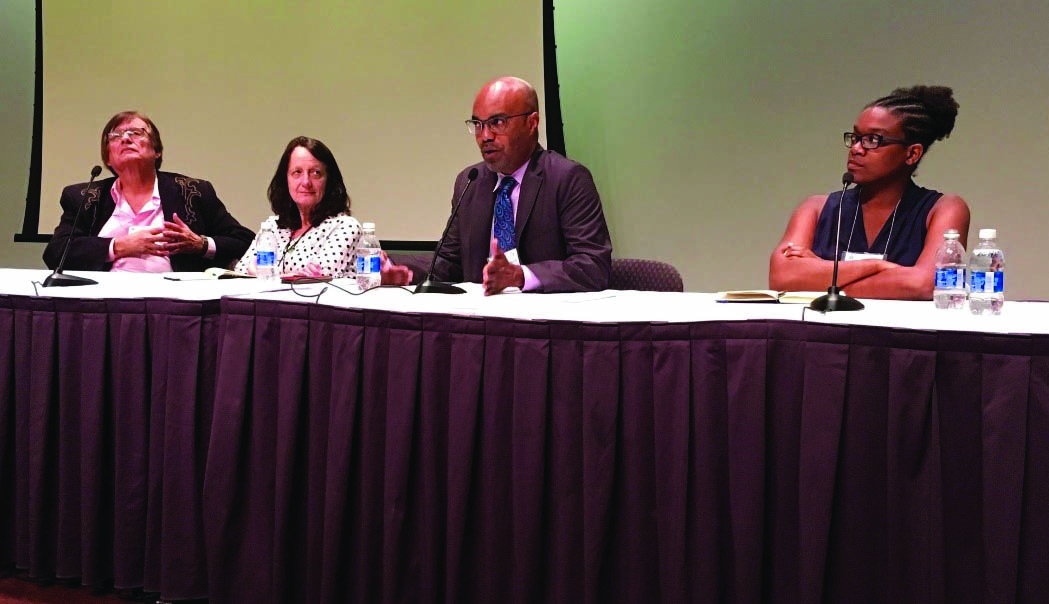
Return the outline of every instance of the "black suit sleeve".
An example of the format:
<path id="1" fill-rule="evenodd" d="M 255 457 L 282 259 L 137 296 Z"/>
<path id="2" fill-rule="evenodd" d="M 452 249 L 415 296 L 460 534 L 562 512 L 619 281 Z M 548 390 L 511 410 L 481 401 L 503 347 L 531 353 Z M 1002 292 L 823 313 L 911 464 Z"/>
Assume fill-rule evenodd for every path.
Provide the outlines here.
<path id="1" fill-rule="evenodd" d="M 201 225 L 193 230 L 200 234 L 214 239 L 216 246 L 216 255 L 208 263 L 214 266 L 229 267 L 243 256 L 254 239 L 254 233 L 249 229 L 241 225 L 228 211 L 217 195 L 211 183 L 207 181 L 198 181 L 202 189 L 202 198 L 199 207 Z"/>
<path id="2" fill-rule="evenodd" d="M 70 236 L 69 249 L 64 269 L 73 270 L 104 271 L 109 270 L 108 258 L 110 239 L 90 235 L 91 224 L 98 210 L 97 194 L 93 207 L 82 210 L 78 221 L 73 225 L 78 209 L 85 199 L 84 192 L 86 187 L 82 184 L 69 186 L 63 190 L 60 201 L 62 215 L 51 239 L 44 251 L 43 258 L 47 267 L 53 270 L 57 267 L 67 240 Z M 92 188 L 100 188 L 96 183 Z"/>
<path id="3" fill-rule="evenodd" d="M 574 164 L 558 185 L 557 198 L 558 215 L 565 256 L 564 260 L 546 260 L 527 264 L 541 283 L 543 292 L 599 291 L 608 288 L 611 271 L 612 246 L 598 191 L 589 170 L 582 165 Z"/>
<path id="4" fill-rule="evenodd" d="M 446 282 L 459 283 L 464 281 L 464 275 L 461 244 L 461 225 L 462 213 L 460 212 L 450 224 L 434 266 L 432 279 Z M 457 177 L 451 202 L 453 210 L 467 182 L 465 170 Z"/>

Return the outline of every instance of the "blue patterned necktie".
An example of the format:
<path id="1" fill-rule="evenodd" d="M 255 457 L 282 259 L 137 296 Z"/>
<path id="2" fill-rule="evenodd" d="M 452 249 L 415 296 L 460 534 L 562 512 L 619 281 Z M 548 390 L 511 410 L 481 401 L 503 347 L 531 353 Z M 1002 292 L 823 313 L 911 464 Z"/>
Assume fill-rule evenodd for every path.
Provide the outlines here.
<path id="1" fill-rule="evenodd" d="M 496 196 L 493 229 L 493 233 L 498 242 L 500 249 L 505 252 L 516 248 L 513 208 L 510 196 L 512 190 L 517 183 L 512 177 L 506 177 L 502 181 L 496 191 Z"/>

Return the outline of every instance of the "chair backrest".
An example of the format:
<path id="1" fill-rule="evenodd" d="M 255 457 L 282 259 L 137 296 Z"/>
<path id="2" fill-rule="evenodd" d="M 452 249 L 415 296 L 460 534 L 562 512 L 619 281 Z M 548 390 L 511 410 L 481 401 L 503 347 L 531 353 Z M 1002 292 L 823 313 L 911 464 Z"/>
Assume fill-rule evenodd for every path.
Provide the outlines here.
<path id="1" fill-rule="evenodd" d="M 635 259 L 617 258 L 612 261 L 610 282 L 609 289 L 621 290 L 684 292 L 683 281 L 680 274 L 675 267 L 668 263 L 647 259 Z"/>

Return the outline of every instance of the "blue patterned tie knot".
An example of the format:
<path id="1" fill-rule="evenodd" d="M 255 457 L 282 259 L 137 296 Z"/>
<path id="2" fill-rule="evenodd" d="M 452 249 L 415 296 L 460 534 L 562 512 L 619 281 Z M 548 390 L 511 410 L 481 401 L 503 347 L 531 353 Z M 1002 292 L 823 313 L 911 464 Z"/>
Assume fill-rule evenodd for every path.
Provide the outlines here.
<path id="1" fill-rule="evenodd" d="M 511 177 L 506 177 L 501 182 L 496 191 L 496 196 L 493 229 L 493 233 L 497 240 L 501 250 L 508 251 L 516 248 L 514 218 L 513 208 L 510 195 L 517 182 Z"/>

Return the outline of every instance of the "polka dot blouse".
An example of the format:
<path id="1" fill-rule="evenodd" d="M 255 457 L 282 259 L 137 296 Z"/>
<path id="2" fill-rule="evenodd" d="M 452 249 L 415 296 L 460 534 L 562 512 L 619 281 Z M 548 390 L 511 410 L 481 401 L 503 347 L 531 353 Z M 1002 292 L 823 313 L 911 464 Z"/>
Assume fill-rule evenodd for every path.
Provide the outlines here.
<path id="1" fill-rule="evenodd" d="M 326 219 L 300 236 L 293 239 L 291 229 L 276 227 L 277 216 L 270 216 L 266 222 L 276 231 L 278 242 L 277 265 L 281 274 L 300 274 L 307 273 L 307 266 L 311 264 L 318 266 L 323 275 L 335 278 L 355 276 L 356 260 L 356 250 L 361 234 L 360 225 L 356 219 L 347 214 L 340 214 Z M 254 272 L 255 252 L 258 236 L 234 268 L 238 272 Z"/>

